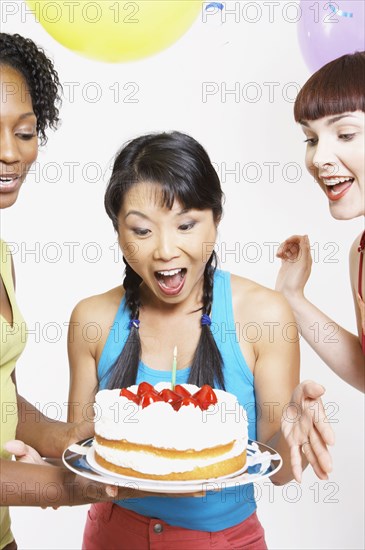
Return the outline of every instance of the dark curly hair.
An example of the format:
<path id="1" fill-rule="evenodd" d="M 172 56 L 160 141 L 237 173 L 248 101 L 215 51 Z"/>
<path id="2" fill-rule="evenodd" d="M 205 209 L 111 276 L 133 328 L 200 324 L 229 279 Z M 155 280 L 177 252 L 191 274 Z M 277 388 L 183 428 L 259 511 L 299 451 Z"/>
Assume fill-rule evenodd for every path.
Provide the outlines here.
<path id="1" fill-rule="evenodd" d="M 59 122 L 59 110 L 57 105 L 61 103 L 61 99 L 60 94 L 62 90 L 57 73 L 52 62 L 46 55 L 43 50 L 36 45 L 31 39 L 25 38 L 17 34 L 0 33 L 0 65 L 8 66 L 20 72 L 26 81 L 29 88 L 32 101 L 33 109 L 37 119 L 37 133 L 40 138 L 41 144 L 45 144 L 47 140 L 45 132 L 48 126 L 56 130 Z"/>

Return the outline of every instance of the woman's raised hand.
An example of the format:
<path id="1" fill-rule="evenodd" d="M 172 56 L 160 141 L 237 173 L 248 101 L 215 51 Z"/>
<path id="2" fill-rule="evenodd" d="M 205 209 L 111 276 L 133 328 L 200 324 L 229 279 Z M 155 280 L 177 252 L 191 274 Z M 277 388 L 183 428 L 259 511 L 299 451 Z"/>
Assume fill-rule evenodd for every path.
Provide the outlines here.
<path id="1" fill-rule="evenodd" d="M 280 246 L 276 256 L 282 260 L 282 264 L 278 274 L 275 288 L 290 300 L 290 297 L 303 296 L 304 292 L 304 288 L 309 278 L 311 272 L 312 260 L 310 249 L 310 243 L 307 235 L 302 236 L 298 235 L 293 235 L 284 241 Z"/>
<path id="2" fill-rule="evenodd" d="M 291 401 L 286 408 L 282 417 L 281 426 L 282 432 L 290 448 L 291 464 L 295 480 L 300 483 L 303 468 L 302 459 L 302 453 L 320 479 L 327 479 L 329 474 L 332 470 L 332 461 L 327 446 L 333 445 L 335 440 L 333 431 L 326 416 L 321 398 L 325 390 L 319 383 L 308 380 L 299 384 L 294 390 Z"/>

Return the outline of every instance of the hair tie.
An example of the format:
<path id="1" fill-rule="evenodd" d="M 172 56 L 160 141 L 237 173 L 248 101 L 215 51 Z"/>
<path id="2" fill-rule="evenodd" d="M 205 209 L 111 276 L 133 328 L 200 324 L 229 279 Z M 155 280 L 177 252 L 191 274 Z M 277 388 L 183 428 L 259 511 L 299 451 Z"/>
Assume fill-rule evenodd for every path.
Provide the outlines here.
<path id="1" fill-rule="evenodd" d="M 131 319 L 129 322 L 128 328 L 131 329 L 134 327 L 134 328 L 138 329 L 140 324 L 140 320 L 138 319 Z"/>
<path id="2" fill-rule="evenodd" d="M 201 326 L 210 326 L 212 322 L 210 316 L 204 313 L 201 317 Z"/>

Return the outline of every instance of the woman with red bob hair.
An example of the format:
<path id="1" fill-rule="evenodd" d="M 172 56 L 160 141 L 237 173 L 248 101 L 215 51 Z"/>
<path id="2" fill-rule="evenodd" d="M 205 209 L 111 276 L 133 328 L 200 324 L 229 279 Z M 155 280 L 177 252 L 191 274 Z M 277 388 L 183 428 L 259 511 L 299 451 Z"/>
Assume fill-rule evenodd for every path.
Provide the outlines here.
<path id="1" fill-rule="evenodd" d="M 306 137 L 307 148 L 305 158 L 306 166 L 327 197 L 331 215 L 337 220 L 348 220 L 365 215 L 364 178 L 365 149 L 364 134 L 365 106 L 365 52 L 358 52 L 340 57 L 327 64 L 315 73 L 306 83 L 296 98 L 294 112 L 295 120 L 300 124 Z M 321 334 L 315 339 L 310 328 L 316 321 L 323 332 L 326 324 L 334 322 L 305 297 L 304 288 L 310 275 L 312 261 L 308 236 L 295 235 L 285 240 L 280 247 L 277 256 L 283 260 L 275 288 L 285 295 L 291 306 L 297 321 L 301 327 L 303 336 L 325 363 L 340 377 L 355 388 L 364 391 L 365 317 L 364 251 L 365 247 L 365 231 L 356 237 L 350 250 L 350 278 L 355 307 L 358 331 L 357 336 L 339 326 L 335 341 L 328 341 Z"/>

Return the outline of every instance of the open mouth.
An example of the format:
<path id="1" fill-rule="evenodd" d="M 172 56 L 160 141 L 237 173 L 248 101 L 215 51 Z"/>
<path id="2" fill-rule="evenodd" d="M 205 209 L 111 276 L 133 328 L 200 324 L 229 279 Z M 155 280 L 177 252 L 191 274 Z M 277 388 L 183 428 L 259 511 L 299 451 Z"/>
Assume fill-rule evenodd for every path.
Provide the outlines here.
<path id="1" fill-rule="evenodd" d="M 20 180 L 20 175 L 14 175 L 0 175 L 0 187 L 1 191 L 11 191 L 15 188 L 16 188 Z"/>
<path id="2" fill-rule="evenodd" d="M 177 268 L 175 269 L 166 270 L 160 271 L 156 271 L 155 276 L 159 286 L 163 293 L 167 295 L 174 295 L 179 294 L 183 287 L 185 282 L 185 277 L 187 272 L 187 268 Z"/>
<path id="3" fill-rule="evenodd" d="M 325 185 L 325 191 L 329 199 L 333 201 L 339 200 L 341 198 L 345 195 L 352 185 L 355 179 L 351 177 L 335 177 L 331 178 L 322 178 Z"/>

